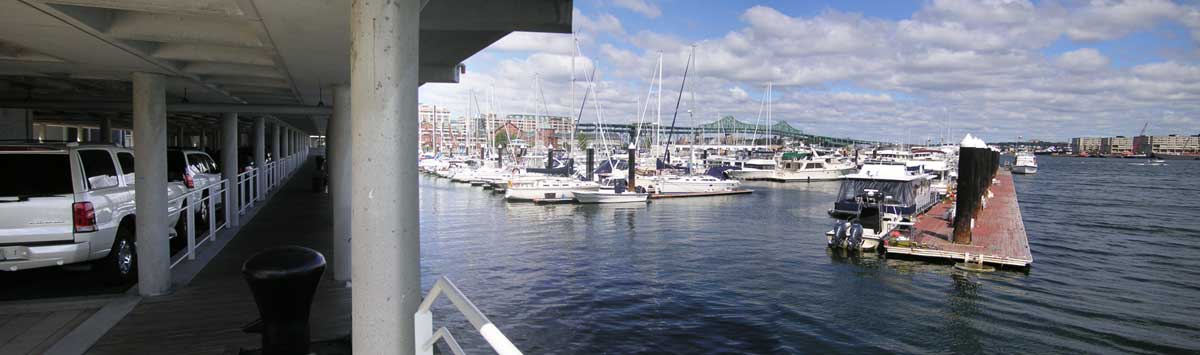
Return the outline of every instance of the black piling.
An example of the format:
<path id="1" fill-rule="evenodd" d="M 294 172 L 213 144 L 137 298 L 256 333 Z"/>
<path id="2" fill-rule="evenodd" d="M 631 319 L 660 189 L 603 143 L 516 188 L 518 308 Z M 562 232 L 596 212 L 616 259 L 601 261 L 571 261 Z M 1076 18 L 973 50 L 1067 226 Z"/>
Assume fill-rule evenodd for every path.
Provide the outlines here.
<path id="1" fill-rule="evenodd" d="M 594 175 L 594 149 L 589 147 L 586 151 L 586 174 L 588 181 L 592 181 L 594 178 L 593 173 Z"/>
<path id="2" fill-rule="evenodd" d="M 979 148 L 961 147 L 959 158 L 959 172 L 955 212 L 953 242 L 961 244 L 970 244 L 972 239 L 971 227 L 982 206 L 982 202 L 999 167 L 999 153 L 987 148 Z"/>
<path id="3" fill-rule="evenodd" d="M 628 151 L 628 163 L 627 184 L 628 188 L 632 190 L 636 190 L 635 178 L 636 176 L 636 148 L 629 148 Z"/>

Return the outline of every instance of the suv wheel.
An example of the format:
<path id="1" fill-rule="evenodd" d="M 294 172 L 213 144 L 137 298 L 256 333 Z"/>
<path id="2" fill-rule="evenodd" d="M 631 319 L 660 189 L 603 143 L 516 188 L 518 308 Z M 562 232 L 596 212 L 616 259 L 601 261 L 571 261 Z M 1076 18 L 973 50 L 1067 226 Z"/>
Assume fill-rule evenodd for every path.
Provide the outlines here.
<path id="1" fill-rule="evenodd" d="M 122 226 L 118 229 L 113 246 L 108 255 L 101 262 L 102 269 L 109 282 L 115 284 L 125 284 L 133 282 L 137 279 L 137 254 L 134 234 L 131 227 L 127 226 Z"/>

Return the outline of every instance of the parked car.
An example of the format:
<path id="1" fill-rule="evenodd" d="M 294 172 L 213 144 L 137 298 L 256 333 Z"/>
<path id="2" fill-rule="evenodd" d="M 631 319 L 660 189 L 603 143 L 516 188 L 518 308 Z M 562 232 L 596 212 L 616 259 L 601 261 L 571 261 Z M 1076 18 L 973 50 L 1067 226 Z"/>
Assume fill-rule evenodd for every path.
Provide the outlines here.
<path id="1" fill-rule="evenodd" d="M 93 262 L 113 282 L 129 282 L 136 279 L 137 260 L 135 230 L 135 176 L 134 156 L 131 150 L 112 146 L 68 144 L 36 144 L 0 145 L 0 165 L 6 168 L 0 175 L 0 270 L 13 271 L 86 262 Z M 168 203 L 168 228 L 178 219 L 181 203 Z M 182 184 L 168 183 L 166 193 L 169 200 L 186 192 Z M 174 237 L 172 232 L 163 238 Z"/>
<path id="2" fill-rule="evenodd" d="M 218 189 L 223 178 L 220 169 L 215 160 L 202 150 L 178 148 L 170 148 L 167 155 L 168 165 L 168 181 L 181 183 L 186 186 L 188 192 L 201 191 L 198 200 L 204 201 L 214 189 Z M 208 229 L 209 218 L 214 217 L 214 212 L 224 211 L 223 194 L 219 193 L 213 197 L 216 211 L 209 211 L 208 203 L 201 203 L 193 207 L 194 223 L 199 234 Z M 180 216 L 180 220 L 175 225 L 175 229 L 179 235 L 186 235 L 186 216 Z M 191 203 L 190 199 L 184 198 L 184 204 Z"/>

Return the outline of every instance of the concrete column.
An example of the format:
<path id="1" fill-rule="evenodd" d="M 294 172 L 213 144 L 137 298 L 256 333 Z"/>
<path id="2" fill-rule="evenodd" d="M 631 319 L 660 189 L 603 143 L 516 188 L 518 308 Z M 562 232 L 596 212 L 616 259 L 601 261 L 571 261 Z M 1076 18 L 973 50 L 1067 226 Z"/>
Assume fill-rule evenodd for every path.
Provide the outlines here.
<path id="1" fill-rule="evenodd" d="M 327 132 L 327 169 L 329 177 L 329 190 L 332 202 L 332 214 L 333 248 L 334 252 L 332 266 L 335 281 L 351 281 L 351 230 L 350 226 L 351 200 L 351 171 L 350 160 L 351 144 L 350 125 L 351 119 L 350 88 L 346 85 L 338 85 L 333 88 L 334 107 L 333 116 L 329 121 Z"/>
<path id="2" fill-rule="evenodd" d="M 237 188 L 237 176 L 239 172 L 238 159 L 238 113 L 225 113 L 222 117 L 221 124 L 222 142 L 221 155 L 222 177 L 230 182 L 230 189 L 231 193 L 226 203 L 225 209 L 229 209 L 229 222 L 231 226 L 236 227 L 240 225 L 239 219 L 237 202 L 242 189 Z"/>
<path id="3" fill-rule="evenodd" d="M 137 143 L 134 148 L 137 171 L 135 175 L 136 231 L 136 249 L 138 260 L 138 283 L 139 293 L 144 296 L 157 296 L 170 292 L 171 287 L 169 247 L 167 220 L 167 142 L 167 124 L 165 106 L 165 77 L 158 74 L 134 73 L 132 77 L 133 85 L 133 125 Z"/>
<path id="4" fill-rule="evenodd" d="M 417 174 L 417 135 L 418 45 L 420 0 L 367 1 L 357 0 L 352 2 L 351 25 L 352 48 L 351 53 L 351 148 L 352 210 L 351 214 L 352 250 L 352 277 L 355 282 L 352 293 L 352 329 L 354 350 L 371 354 L 414 354 L 416 349 L 414 338 L 414 314 L 421 300 Z"/>
<path id="5" fill-rule="evenodd" d="M 280 160 L 281 146 L 281 133 L 282 129 L 279 121 L 274 121 L 273 125 L 272 144 L 272 157 L 273 161 L 277 162 Z"/>
<path id="6" fill-rule="evenodd" d="M 266 143 L 265 134 L 265 118 L 261 116 L 255 118 L 254 125 L 254 150 L 255 168 L 260 170 L 256 188 L 258 192 L 257 200 L 261 201 L 265 199 L 265 194 L 262 193 L 265 187 L 266 177 L 262 172 L 265 165 L 265 147 Z"/>
<path id="7" fill-rule="evenodd" d="M 112 143 L 112 115 L 106 115 L 101 118 L 100 123 L 99 136 L 100 134 L 99 141 L 102 143 Z"/>

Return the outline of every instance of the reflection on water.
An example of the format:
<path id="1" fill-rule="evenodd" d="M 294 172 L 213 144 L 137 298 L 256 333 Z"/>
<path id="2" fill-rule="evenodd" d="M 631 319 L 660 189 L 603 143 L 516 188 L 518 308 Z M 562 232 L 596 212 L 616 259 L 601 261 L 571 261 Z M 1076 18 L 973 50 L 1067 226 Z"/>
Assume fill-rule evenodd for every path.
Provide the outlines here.
<path id="1" fill-rule="evenodd" d="M 967 274 L 943 264 L 826 250 L 823 234 L 833 224 L 826 214 L 838 187 L 836 182 L 786 184 L 749 182 L 753 195 L 660 200 L 644 205 L 541 205 L 505 202 L 500 194 L 442 179 L 421 178 L 422 269 L 427 285 L 436 276 L 449 275 L 525 353 L 898 353 L 1194 352 L 1200 350 L 1200 301 L 1200 221 L 1200 189 L 1194 183 L 1200 162 L 1174 162 L 1168 167 L 1130 166 L 1124 160 L 1043 158 L 1038 175 L 1014 177 L 1036 264 L 1029 273 L 1006 272 Z M 450 327 L 470 352 L 489 352 L 486 346 L 447 305 L 437 305 L 437 321 Z"/>

